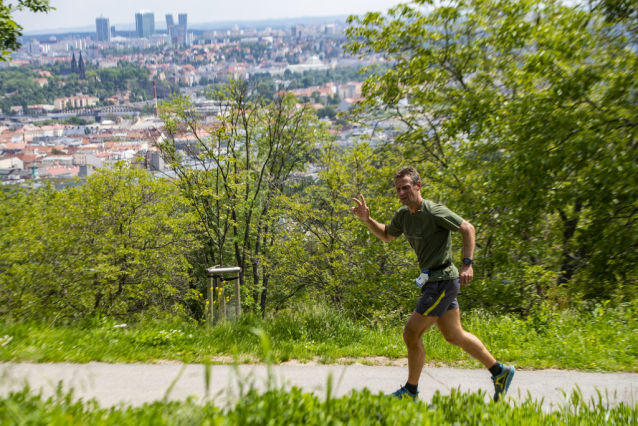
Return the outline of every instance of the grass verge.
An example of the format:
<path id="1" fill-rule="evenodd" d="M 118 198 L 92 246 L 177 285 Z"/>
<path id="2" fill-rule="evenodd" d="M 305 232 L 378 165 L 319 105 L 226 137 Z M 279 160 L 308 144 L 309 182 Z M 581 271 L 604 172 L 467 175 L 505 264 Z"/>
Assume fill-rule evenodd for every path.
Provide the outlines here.
<path id="1" fill-rule="evenodd" d="M 213 402 L 199 403 L 192 399 L 181 402 L 160 401 L 138 407 L 123 406 L 107 409 L 100 408 L 95 401 L 84 402 L 61 392 L 47 400 L 29 393 L 28 389 L 0 398 L 0 417 L 3 425 L 67 425 L 71 424 L 106 425 L 270 425 L 278 424 L 311 426 L 316 425 L 457 425 L 514 424 L 537 425 L 597 425 L 601 424 L 634 425 L 638 420 L 638 406 L 619 405 L 610 407 L 600 398 L 598 402 L 584 403 L 579 393 L 574 393 L 565 404 L 550 412 L 544 411 L 540 403 L 529 401 L 518 403 L 503 403 L 485 402 L 485 395 L 481 393 L 464 394 L 454 390 L 449 396 L 435 395 L 429 405 L 372 394 L 368 391 L 356 392 L 344 397 L 321 399 L 312 394 L 304 393 L 297 387 L 289 391 L 271 390 L 260 394 L 253 390 L 248 391 L 237 403 L 224 409 L 215 406 Z"/>
<path id="2" fill-rule="evenodd" d="M 161 360 L 171 360 L 189 363 L 228 363 L 235 359 L 242 363 L 263 362 L 263 354 L 258 338 L 251 330 L 256 327 L 264 329 L 272 341 L 272 360 L 277 363 L 295 359 L 303 362 L 315 359 L 322 363 L 331 363 L 346 359 L 354 361 L 370 357 L 403 358 L 406 354 L 402 338 L 402 326 L 370 326 L 362 322 L 356 322 L 327 308 L 317 307 L 281 313 L 264 321 L 257 316 L 247 315 L 235 322 L 214 327 L 198 326 L 182 322 L 164 322 L 146 321 L 123 327 L 108 319 L 84 325 L 54 326 L 32 323 L 0 323 L 0 361 L 23 362 L 157 362 Z M 629 306 L 612 309 L 599 306 L 589 312 L 552 312 L 522 320 L 510 316 L 496 317 L 478 313 L 464 313 L 462 320 L 465 328 L 479 337 L 499 361 L 530 369 L 552 368 L 597 371 L 638 371 L 638 320 L 635 307 Z M 425 334 L 423 339 L 426 350 L 426 362 L 472 368 L 481 366 L 460 349 L 447 343 L 434 327 Z"/>

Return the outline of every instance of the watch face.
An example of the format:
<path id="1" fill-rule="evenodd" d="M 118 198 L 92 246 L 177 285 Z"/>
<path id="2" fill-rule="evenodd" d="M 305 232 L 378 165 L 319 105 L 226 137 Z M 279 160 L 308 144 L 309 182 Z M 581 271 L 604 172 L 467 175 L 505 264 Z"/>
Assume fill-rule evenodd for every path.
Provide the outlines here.
<path id="1" fill-rule="evenodd" d="M 463 261 L 463 263 L 467 265 L 472 264 L 472 260 L 469 258 L 464 258 Z"/>

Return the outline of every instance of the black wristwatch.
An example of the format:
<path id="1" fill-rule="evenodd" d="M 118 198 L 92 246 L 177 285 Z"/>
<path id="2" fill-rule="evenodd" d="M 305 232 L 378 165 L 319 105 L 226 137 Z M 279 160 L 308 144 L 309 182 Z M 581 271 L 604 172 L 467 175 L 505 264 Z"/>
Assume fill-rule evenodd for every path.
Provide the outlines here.
<path id="1" fill-rule="evenodd" d="M 468 265 L 470 265 L 474 263 L 472 259 L 468 257 L 467 257 L 462 260 L 463 264 Z"/>

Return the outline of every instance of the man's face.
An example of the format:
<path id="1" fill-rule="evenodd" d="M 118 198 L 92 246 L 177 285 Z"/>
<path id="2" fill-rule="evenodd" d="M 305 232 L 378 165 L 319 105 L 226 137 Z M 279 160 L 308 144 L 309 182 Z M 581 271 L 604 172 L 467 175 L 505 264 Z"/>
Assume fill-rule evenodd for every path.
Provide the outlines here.
<path id="1" fill-rule="evenodd" d="M 398 195 L 402 204 L 402 205 L 409 206 L 419 201 L 420 190 L 422 186 L 420 180 L 417 184 L 413 184 L 410 176 L 406 176 L 399 178 L 395 179 L 395 187 Z"/>

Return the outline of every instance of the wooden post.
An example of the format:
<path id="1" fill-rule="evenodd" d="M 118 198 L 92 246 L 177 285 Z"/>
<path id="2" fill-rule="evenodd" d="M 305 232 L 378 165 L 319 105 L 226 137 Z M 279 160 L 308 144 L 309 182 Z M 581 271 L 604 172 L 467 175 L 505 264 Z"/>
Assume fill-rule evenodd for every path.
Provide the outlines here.
<path id="1" fill-rule="evenodd" d="M 226 318 L 226 306 L 224 282 L 223 278 L 216 278 L 218 285 L 219 289 L 218 293 L 219 297 L 219 321 L 224 322 Z"/>
<path id="2" fill-rule="evenodd" d="M 208 282 L 208 296 L 207 300 L 208 306 L 208 322 L 211 327 L 214 323 L 214 299 L 215 289 L 214 291 L 215 283 L 215 279 L 210 275 Z"/>
<path id="3" fill-rule="evenodd" d="M 234 274 L 233 272 L 234 280 L 234 285 L 235 307 L 235 318 L 239 318 L 241 314 L 240 294 L 239 273 L 240 272 L 235 272 Z"/>

